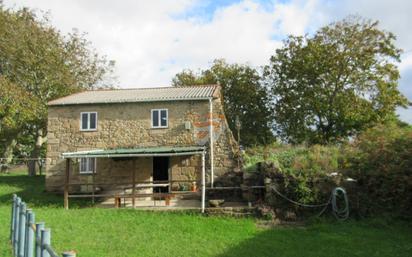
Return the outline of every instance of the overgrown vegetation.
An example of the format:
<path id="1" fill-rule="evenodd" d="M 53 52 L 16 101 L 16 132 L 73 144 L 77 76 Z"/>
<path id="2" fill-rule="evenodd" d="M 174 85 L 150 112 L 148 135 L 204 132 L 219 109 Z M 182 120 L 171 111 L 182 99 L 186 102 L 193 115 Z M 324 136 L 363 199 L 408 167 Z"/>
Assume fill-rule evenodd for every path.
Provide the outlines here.
<path id="1" fill-rule="evenodd" d="M 285 195 L 297 201 L 304 203 L 318 203 L 325 200 L 328 196 L 323 195 L 319 187 L 319 183 L 328 179 L 328 175 L 339 170 L 339 164 L 341 156 L 341 151 L 339 147 L 335 146 L 323 146 L 319 145 L 307 146 L 296 146 L 276 144 L 270 146 L 247 149 L 245 154 L 246 170 L 249 172 L 263 172 L 262 176 L 270 177 L 278 183 L 279 190 L 282 190 Z M 259 162 L 266 163 L 258 167 Z"/>
<path id="2" fill-rule="evenodd" d="M 412 213 L 412 126 L 390 123 L 376 126 L 367 130 L 358 137 L 351 148 L 346 148 L 346 160 L 344 170 L 348 175 L 357 179 L 359 187 L 358 198 L 363 204 L 360 209 L 364 215 L 382 213 L 391 213 L 391 215 L 400 215 L 406 217 L 411 217 Z"/>
<path id="3" fill-rule="evenodd" d="M 62 209 L 62 197 L 44 192 L 44 176 L 28 177 L 25 170 L 20 174 L 0 175 L 0 252 L 0 256 L 11 256 L 11 248 L 8 241 L 11 203 L 11 197 L 14 192 L 20 195 L 35 212 L 37 221 L 45 221 L 52 231 L 52 245 L 59 252 L 70 249 L 75 249 L 80 257 L 99 256 L 103 257 L 162 256 L 216 256 L 223 257 L 256 256 L 271 256 L 275 253 L 284 257 L 305 256 L 311 257 L 354 256 L 406 257 L 412 255 L 412 236 L 410 223 L 398 221 L 374 220 L 352 221 L 340 223 L 325 220 L 314 222 L 305 227 L 279 227 L 275 229 L 259 228 L 254 220 L 219 217 L 205 217 L 196 213 L 179 213 L 149 212 L 121 209 L 80 208 L 83 203 L 77 203 L 75 208 L 68 210 Z"/>
<path id="4" fill-rule="evenodd" d="M 412 213 L 412 127 L 394 122 L 390 122 L 368 129 L 351 142 L 335 146 L 322 146 L 318 145 L 304 146 L 276 145 L 247 149 L 245 153 L 246 171 L 251 172 L 259 171 L 258 163 L 263 162 L 267 164 L 260 171 L 266 172 L 265 176 L 275 179 L 279 189 L 290 198 L 303 203 L 317 204 L 326 201 L 329 197 L 331 187 L 340 185 L 347 186 L 352 210 L 357 214 L 363 216 L 376 216 L 389 214 L 393 216 L 409 217 Z M 347 182 L 348 178 L 356 180 L 354 182 Z"/>

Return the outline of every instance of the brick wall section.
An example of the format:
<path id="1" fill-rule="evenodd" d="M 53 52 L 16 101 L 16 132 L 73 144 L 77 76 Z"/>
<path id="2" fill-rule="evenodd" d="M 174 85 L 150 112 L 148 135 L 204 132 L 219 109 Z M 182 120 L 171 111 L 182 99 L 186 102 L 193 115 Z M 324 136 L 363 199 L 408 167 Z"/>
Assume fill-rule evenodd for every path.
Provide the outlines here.
<path id="1" fill-rule="evenodd" d="M 72 152 L 84 150 L 118 148 L 127 148 L 161 146 L 184 146 L 205 145 L 209 152 L 209 130 L 208 126 L 209 114 L 209 101 L 197 100 L 199 101 L 182 101 L 135 103 L 122 103 L 83 105 L 49 106 L 48 121 L 48 138 L 46 172 L 46 189 L 50 191 L 62 191 L 64 182 L 65 161 L 60 157 L 63 152 Z M 214 143 L 215 181 L 227 173 L 233 172 L 237 164 L 236 153 L 237 146 L 229 129 L 224 115 L 220 99 L 216 98 L 213 102 Z M 99 158 L 97 162 L 97 173 L 94 178 L 96 182 L 107 183 L 114 182 L 121 183 L 130 181 L 133 168 L 137 170 L 137 180 L 143 180 L 150 181 L 152 174 L 152 158 L 137 158 L 135 162 L 131 160 L 118 160 Z M 174 157 L 170 159 L 170 172 L 172 179 L 200 179 L 201 167 L 200 156 Z M 168 128 L 155 129 L 151 128 L 151 109 L 168 109 L 169 121 Z M 97 131 L 80 131 L 80 112 L 98 112 L 98 124 Z M 80 175 L 78 164 L 74 164 L 71 176 L 71 182 L 86 182 L 91 180 L 91 175 Z M 208 175 L 210 169 L 209 154 L 207 154 L 206 165 Z M 185 124 L 188 120 L 192 125 L 190 130 L 185 129 Z"/>

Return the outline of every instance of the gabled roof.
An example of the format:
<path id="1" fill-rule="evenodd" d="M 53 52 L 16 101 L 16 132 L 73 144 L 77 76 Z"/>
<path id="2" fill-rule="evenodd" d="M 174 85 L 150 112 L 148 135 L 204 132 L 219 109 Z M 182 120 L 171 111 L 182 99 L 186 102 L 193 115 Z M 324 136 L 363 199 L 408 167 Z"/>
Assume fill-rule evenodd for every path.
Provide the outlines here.
<path id="1" fill-rule="evenodd" d="M 99 158 L 106 158 L 127 157 L 150 156 L 163 156 L 184 155 L 188 155 L 199 154 L 204 153 L 205 149 L 203 146 L 194 146 L 176 147 L 163 146 L 159 147 L 153 147 L 131 148 L 123 148 L 100 150 L 92 150 L 75 152 L 71 152 L 63 153 L 62 156 L 64 158 L 84 158 L 88 157 Z"/>
<path id="2" fill-rule="evenodd" d="M 201 86 L 173 87 L 140 88 L 134 89 L 124 89 L 102 90 L 87 91 L 74 94 L 51 101 L 47 104 L 52 106 L 61 105 L 93 104 L 112 103 L 144 102 L 165 101 L 190 100 L 205 100 L 216 96 L 218 85 L 203 85 Z"/>

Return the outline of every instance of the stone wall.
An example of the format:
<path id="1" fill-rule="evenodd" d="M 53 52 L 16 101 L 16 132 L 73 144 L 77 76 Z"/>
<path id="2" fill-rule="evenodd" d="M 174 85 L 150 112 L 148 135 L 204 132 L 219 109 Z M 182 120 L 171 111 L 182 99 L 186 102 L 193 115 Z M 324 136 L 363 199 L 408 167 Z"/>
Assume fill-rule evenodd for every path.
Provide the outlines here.
<path id="1" fill-rule="evenodd" d="M 206 146 L 209 152 L 209 101 L 173 101 L 168 102 L 132 103 L 97 104 L 87 105 L 49 106 L 48 123 L 48 142 L 46 172 L 46 190 L 63 190 L 65 163 L 61 157 L 61 153 L 97 149 L 126 148 L 161 146 L 190 146 L 201 145 Z M 214 147 L 215 181 L 229 172 L 233 172 L 237 165 L 236 152 L 237 146 L 229 129 L 224 115 L 220 99 L 216 98 L 213 102 Z M 139 169 L 139 179 L 150 181 L 152 172 L 152 158 L 137 158 L 136 167 L 133 167 L 133 160 L 116 161 L 112 159 L 98 159 L 95 181 L 101 180 L 105 182 L 114 181 L 130 181 L 133 168 Z M 191 157 L 174 157 L 170 159 L 170 171 L 173 179 L 185 180 L 200 179 L 201 166 L 199 156 Z M 97 131 L 80 131 L 80 112 L 98 112 Z M 151 109 L 168 109 L 168 128 L 151 128 Z M 75 164 L 71 177 L 72 181 L 84 182 L 90 180 L 91 175 L 79 175 L 78 170 L 78 164 Z M 209 153 L 206 160 L 206 173 L 210 173 Z M 190 122 L 191 129 L 185 129 L 185 122 Z"/>

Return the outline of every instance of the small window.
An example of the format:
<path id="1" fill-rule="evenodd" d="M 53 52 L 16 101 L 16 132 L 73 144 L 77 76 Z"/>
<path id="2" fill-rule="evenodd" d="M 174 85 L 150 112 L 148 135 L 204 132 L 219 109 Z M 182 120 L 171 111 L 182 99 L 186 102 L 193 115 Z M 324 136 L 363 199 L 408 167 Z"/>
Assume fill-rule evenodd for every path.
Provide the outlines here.
<path id="1" fill-rule="evenodd" d="M 89 174 L 96 173 L 96 158 L 80 158 L 79 169 L 79 173 L 82 174 Z"/>
<path id="2" fill-rule="evenodd" d="M 152 113 L 152 128 L 167 128 L 168 126 L 168 110 L 166 109 L 153 109 L 151 113 Z"/>
<path id="3" fill-rule="evenodd" d="M 93 131 L 97 130 L 97 112 L 82 112 L 81 114 L 80 121 L 81 119 L 80 129 L 83 131 Z"/>

